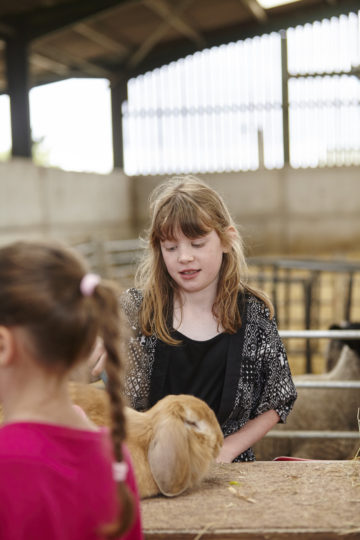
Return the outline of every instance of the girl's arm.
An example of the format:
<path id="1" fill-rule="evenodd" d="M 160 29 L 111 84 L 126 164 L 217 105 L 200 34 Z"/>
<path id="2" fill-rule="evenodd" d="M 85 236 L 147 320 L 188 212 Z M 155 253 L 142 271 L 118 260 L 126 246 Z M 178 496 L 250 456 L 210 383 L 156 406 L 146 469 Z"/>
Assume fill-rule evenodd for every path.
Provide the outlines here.
<path id="1" fill-rule="evenodd" d="M 96 340 L 95 344 L 87 360 L 89 369 L 93 378 L 98 378 L 101 374 L 105 367 L 106 361 L 106 354 L 102 339 L 98 336 Z"/>
<path id="2" fill-rule="evenodd" d="M 280 418 L 275 410 L 269 410 L 250 420 L 240 429 L 236 432 L 226 437 L 216 462 L 230 463 L 240 454 L 246 450 L 259 440 L 273 427 L 279 422 Z"/>

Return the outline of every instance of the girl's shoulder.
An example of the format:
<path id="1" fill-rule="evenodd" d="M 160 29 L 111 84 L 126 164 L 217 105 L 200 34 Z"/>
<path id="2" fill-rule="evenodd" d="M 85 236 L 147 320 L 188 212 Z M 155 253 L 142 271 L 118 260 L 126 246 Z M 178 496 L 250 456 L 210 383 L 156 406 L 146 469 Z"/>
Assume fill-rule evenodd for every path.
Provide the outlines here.
<path id="1" fill-rule="evenodd" d="M 135 328 L 138 324 L 139 312 L 143 299 L 143 292 L 139 289 L 134 288 L 130 288 L 121 293 L 119 300 L 120 305 L 123 311 L 131 326 L 131 327 Z"/>
<path id="2" fill-rule="evenodd" d="M 125 308 L 129 306 L 134 307 L 132 306 L 140 307 L 143 299 L 143 295 L 142 290 L 132 287 L 133 288 L 129 288 L 122 292 L 120 296 L 120 304 L 121 304 L 123 308 Z"/>
<path id="3" fill-rule="evenodd" d="M 250 291 L 246 291 L 244 296 L 245 296 L 247 319 L 254 319 L 258 318 L 269 321 L 271 320 L 271 315 L 269 307 L 266 304 L 264 300 L 260 298 Z"/>

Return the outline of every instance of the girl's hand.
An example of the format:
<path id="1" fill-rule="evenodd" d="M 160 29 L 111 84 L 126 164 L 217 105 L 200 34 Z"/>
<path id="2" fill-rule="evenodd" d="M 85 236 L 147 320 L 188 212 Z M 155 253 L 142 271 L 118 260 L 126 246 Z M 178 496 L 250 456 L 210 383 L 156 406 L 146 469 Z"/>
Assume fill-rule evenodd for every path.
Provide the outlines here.
<path id="1" fill-rule="evenodd" d="M 231 463 L 236 456 L 234 457 L 232 456 L 232 452 L 224 444 L 221 449 L 219 454 L 216 459 L 216 462 L 219 463 Z"/>
<path id="2" fill-rule="evenodd" d="M 95 344 L 92 350 L 88 359 L 88 364 L 90 371 L 91 377 L 93 380 L 97 380 L 102 372 L 105 368 L 106 359 L 106 355 L 102 339 L 99 337 L 97 337 Z"/>
<path id="3" fill-rule="evenodd" d="M 245 451 L 264 436 L 271 428 L 279 422 L 280 418 L 275 410 L 269 410 L 250 420 L 239 430 L 228 436 L 224 440 L 223 445 L 217 458 L 217 462 L 224 463 L 230 463 L 240 454 Z"/>

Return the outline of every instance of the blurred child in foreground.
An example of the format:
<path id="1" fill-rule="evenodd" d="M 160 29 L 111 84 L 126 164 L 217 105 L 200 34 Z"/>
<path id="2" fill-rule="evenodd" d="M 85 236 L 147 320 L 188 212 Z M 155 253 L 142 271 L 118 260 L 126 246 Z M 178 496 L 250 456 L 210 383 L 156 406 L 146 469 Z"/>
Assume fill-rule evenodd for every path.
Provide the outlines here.
<path id="1" fill-rule="evenodd" d="M 137 540 L 142 538 L 138 498 L 131 461 L 124 443 L 125 425 L 121 395 L 122 384 L 119 345 L 121 330 L 116 292 L 109 283 L 102 282 L 98 276 L 88 273 L 84 262 L 73 252 L 65 247 L 37 242 L 18 242 L 0 248 L 0 401 L 3 407 L 4 423 L 0 430 L 0 540 L 100 540 L 110 538 Z M 68 376 L 71 369 L 86 359 L 98 335 L 102 336 L 107 358 L 106 368 L 109 380 L 108 389 L 110 396 L 113 422 L 111 436 L 106 429 L 99 429 L 73 405 L 68 393 Z"/>

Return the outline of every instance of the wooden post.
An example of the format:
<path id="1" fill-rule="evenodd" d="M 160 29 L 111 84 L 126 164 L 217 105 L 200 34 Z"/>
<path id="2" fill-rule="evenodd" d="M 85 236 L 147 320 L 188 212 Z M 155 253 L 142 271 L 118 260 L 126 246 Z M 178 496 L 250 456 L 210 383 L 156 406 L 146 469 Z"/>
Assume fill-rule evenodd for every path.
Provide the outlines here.
<path id="1" fill-rule="evenodd" d="M 283 129 L 283 143 L 284 161 L 284 165 L 288 165 L 290 161 L 289 129 L 289 110 L 288 87 L 288 60 L 287 41 L 286 30 L 281 30 L 280 34 L 281 36 L 281 56 L 282 78 L 282 107 Z"/>
<path id="2" fill-rule="evenodd" d="M 124 142 L 122 122 L 123 121 L 122 106 L 123 102 L 127 100 L 127 78 L 119 78 L 118 80 L 111 82 L 111 99 L 112 121 L 113 149 L 113 156 L 114 168 L 124 168 Z"/>
<path id="3" fill-rule="evenodd" d="M 11 128 L 12 136 L 12 156 L 32 157 L 32 151 L 29 104 L 28 62 L 28 43 L 22 39 L 17 37 L 7 39 L 6 44 L 6 61 L 8 88 L 8 92 L 10 99 Z"/>

